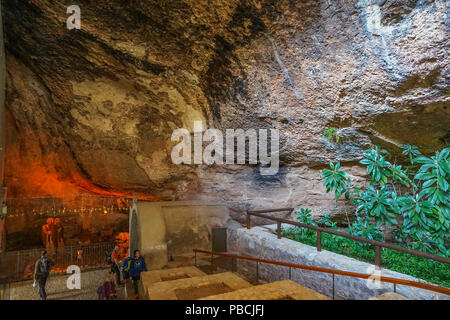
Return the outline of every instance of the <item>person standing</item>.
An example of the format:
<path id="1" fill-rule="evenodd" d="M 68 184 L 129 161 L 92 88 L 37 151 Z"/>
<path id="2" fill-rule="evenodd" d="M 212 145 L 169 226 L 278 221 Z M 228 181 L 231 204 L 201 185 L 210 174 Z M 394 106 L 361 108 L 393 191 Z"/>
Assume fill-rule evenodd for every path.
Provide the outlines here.
<path id="1" fill-rule="evenodd" d="M 36 261 L 35 266 L 34 275 L 34 279 L 39 285 L 39 293 L 41 300 L 46 300 L 47 296 L 45 288 L 47 279 L 49 275 L 51 268 L 52 262 L 48 259 L 46 250 L 42 250 L 41 257 Z"/>
<path id="2" fill-rule="evenodd" d="M 131 261 L 130 267 L 129 274 L 133 282 L 134 289 L 136 296 L 138 293 L 138 283 L 140 279 L 140 275 L 142 271 L 147 271 L 145 260 L 140 254 L 140 250 L 136 250 L 135 249 L 133 258 Z"/>
<path id="3" fill-rule="evenodd" d="M 115 245 L 114 249 L 111 254 L 111 271 L 115 274 L 116 278 L 116 286 L 120 286 L 121 285 L 120 274 L 119 254 L 119 246 Z"/>
<path id="4" fill-rule="evenodd" d="M 55 240 L 55 244 L 59 249 L 64 247 L 64 228 L 61 222 L 61 219 L 59 218 L 55 218 L 54 221 L 55 230 L 55 234 L 54 238 Z"/>
<path id="5" fill-rule="evenodd" d="M 43 245 L 44 245 L 46 249 L 50 250 L 54 248 L 54 243 L 53 239 L 54 235 L 54 222 L 53 218 L 49 218 L 46 220 L 46 224 L 42 227 L 42 233 Z"/>

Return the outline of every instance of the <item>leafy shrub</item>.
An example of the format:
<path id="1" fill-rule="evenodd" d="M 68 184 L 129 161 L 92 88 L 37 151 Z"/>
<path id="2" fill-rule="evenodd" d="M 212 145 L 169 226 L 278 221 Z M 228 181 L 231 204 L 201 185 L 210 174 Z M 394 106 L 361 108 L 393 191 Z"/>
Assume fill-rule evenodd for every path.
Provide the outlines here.
<path id="1" fill-rule="evenodd" d="M 384 225 L 396 227 L 396 234 L 398 239 L 405 242 L 411 248 L 445 256 L 449 256 L 448 244 L 450 229 L 450 148 L 446 148 L 431 157 L 422 156 L 417 147 L 408 144 L 401 147 L 404 155 L 408 157 L 410 164 L 405 170 L 399 165 L 389 162 L 390 154 L 378 147 L 364 151 L 364 158 L 359 162 L 366 166 L 370 185 L 362 189 L 353 187 L 345 171 L 339 170 L 340 163 L 330 163 L 330 169 L 323 170 L 321 177 L 327 192 L 334 192 L 335 198 L 339 199 L 344 193 L 346 199 L 350 199 L 356 206 L 357 219 L 350 227 L 350 233 L 373 239 L 382 240 L 381 231 Z"/>
<path id="2" fill-rule="evenodd" d="M 373 224 L 370 223 L 369 219 L 362 219 L 361 217 L 357 217 L 357 218 L 353 223 L 352 228 L 349 229 L 348 232 L 353 235 L 362 237 L 374 240 L 382 241 L 383 239 L 382 235 L 381 233 L 382 229 L 380 226 Z M 364 243 L 363 245 L 369 246 L 370 247 L 372 245 Z"/>
<path id="3" fill-rule="evenodd" d="M 307 225 L 317 226 L 317 223 L 313 220 L 310 209 L 301 208 L 299 212 L 294 212 L 297 216 L 297 221 L 298 219 L 300 223 L 309 224 Z M 310 235 L 314 233 L 315 231 L 305 228 L 300 228 L 299 232 L 303 235 Z"/>

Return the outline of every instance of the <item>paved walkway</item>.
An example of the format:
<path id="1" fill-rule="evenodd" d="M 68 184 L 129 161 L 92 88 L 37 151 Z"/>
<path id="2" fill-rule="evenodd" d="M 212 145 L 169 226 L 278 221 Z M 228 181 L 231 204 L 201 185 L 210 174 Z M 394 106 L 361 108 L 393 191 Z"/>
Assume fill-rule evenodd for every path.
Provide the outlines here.
<path id="1" fill-rule="evenodd" d="M 48 300 L 97 300 L 97 289 L 104 281 L 108 273 L 109 269 L 100 270 L 85 272 L 81 273 L 81 289 L 77 290 L 69 290 L 67 287 L 67 280 L 70 275 L 64 275 L 50 276 L 47 281 L 46 290 Z M 32 286 L 33 281 L 25 281 L 11 284 L 9 290 L 9 300 L 39 300 L 38 285 L 34 288 Z M 118 299 L 124 299 L 124 287 L 118 288 Z"/>

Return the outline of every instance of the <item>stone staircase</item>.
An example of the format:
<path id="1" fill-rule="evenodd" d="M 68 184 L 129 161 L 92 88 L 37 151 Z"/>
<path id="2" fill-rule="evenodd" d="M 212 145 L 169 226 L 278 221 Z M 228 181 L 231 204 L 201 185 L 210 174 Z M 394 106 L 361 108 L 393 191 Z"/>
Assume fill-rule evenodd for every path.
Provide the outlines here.
<path id="1" fill-rule="evenodd" d="M 195 300 L 199 299 L 208 300 L 328 300 L 329 298 L 312 290 L 302 286 L 292 281 L 288 280 L 279 281 L 266 284 L 260 284 L 254 285 L 233 272 L 222 272 L 214 274 L 207 274 L 198 268 L 190 266 L 188 267 L 164 269 L 145 272 L 141 274 L 140 294 L 141 299 L 158 300 Z"/>

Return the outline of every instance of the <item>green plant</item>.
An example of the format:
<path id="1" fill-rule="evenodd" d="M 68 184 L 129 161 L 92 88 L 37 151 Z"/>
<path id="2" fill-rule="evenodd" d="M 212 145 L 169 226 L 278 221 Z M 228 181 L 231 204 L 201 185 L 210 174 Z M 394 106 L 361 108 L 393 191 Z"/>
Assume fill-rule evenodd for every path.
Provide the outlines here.
<path id="1" fill-rule="evenodd" d="M 330 160 L 330 165 L 331 171 L 330 169 L 326 169 L 322 171 L 321 178 L 324 179 L 324 184 L 327 193 L 333 191 L 335 196 L 336 202 L 342 194 L 345 194 L 345 198 L 348 199 L 351 197 L 349 186 L 350 186 L 351 182 L 350 178 L 347 177 L 347 172 L 339 170 L 340 166 L 340 162 L 333 164 Z M 350 220 L 348 216 L 346 206 L 344 205 L 348 225 L 350 225 Z"/>
<path id="2" fill-rule="evenodd" d="M 373 149 L 365 150 L 364 155 L 365 159 L 361 160 L 360 163 L 367 166 L 367 173 L 370 177 L 371 184 L 378 184 L 381 186 L 385 185 L 390 177 L 406 185 L 408 184 L 407 182 L 408 178 L 406 174 L 402 171 L 401 166 L 394 165 L 387 161 L 385 157 L 389 155 L 385 150 L 378 148 Z"/>
<path id="3" fill-rule="evenodd" d="M 323 170 L 321 177 L 325 179 L 324 184 L 328 194 L 328 192 L 333 191 L 335 195 L 337 201 L 342 194 L 346 194 L 346 198 L 348 198 L 349 192 L 349 186 L 351 182 L 350 178 L 347 178 L 347 172 L 339 170 L 340 164 L 338 161 L 335 165 L 330 161 L 330 169 Z"/>
<path id="4" fill-rule="evenodd" d="M 336 143 L 339 143 L 340 138 L 338 133 L 334 127 L 330 127 L 330 128 L 324 130 L 323 132 L 324 136 L 328 139 L 328 141 L 332 143 L 334 139 Z"/>
<path id="5" fill-rule="evenodd" d="M 352 229 L 351 227 L 348 232 L 353 235 L 362 237 L 374 240 L 382 241 L 383 239 L 381 232 L 383 230 L 378 225 L 372 224 L 371 224 L 369 219 L 362 219 L 364 218 L 358 216 L 356 220 L 355 220 L 352 225 Z M 372 245 L 364 243 L 360 244 L 366 247 L 370 247 Z"/>
<path id="6" fill-rule="evenodd" d="M 414 158 L 419 156 L 421 154 L 417 147 L 413 145 L 407 144 L 405 144 L 399 147 L 402 149 L 403 149 L 402 154 L 407 156 L 409 159 L 411 164 L 415 163 L 414 162 Z"/>
<path id="7" fill-rule="evenodd" d="M 438 205 L 440 204 L 445 205 L 449 205 L 450 198 L 449 187 L 450 163 L 449 155 L 450 153 L 450 148 L 446 148 L 440 152 L 436 152 L 435 156 L 430 158 L 423 156 L 414 159 L 414 162 L 423 164 L 414 178 L 415 179 L 423 181 L 422 189 L 419 194 L 427 197 L 432 204 Z"/>
<path id="8" fill-rule="evenodd" d="M 333 222 L 328 214 L 326 214 L 319 220 L 319 224 L 320 224 L 333 230 L 338 230 L 337 223 L 338 222 Z"/>
<path id="9" fill-rule="evenodd" d="M 388 225 L 397 224 L 396 216 L 399 212 L 397 198 L 395 192 L 390 191 L 385 185 L 378 189 L 375 189 L 374 186 L 370 185 L 362 192 L 359 198 L 354 202 L 358 205 L 356 209 L 356 213 L 363 213 L 367 217 L 372 218 L 376 223 L 381 224 L 385 223 Z"/>
<path id="10" fill-rule="evenodd" d="M 357 228 L 349 232 L 364 234 L 369 230 L 373 230 L 372 237 L 378 237 L 374 228 L 369 228 L 374 222 L 380 230 L 384 225 L 395 226 L 397 238 L 406 243 L 412 248 L 418 248 L 427 252 L 449 256 L 448 244 L 450 229 L 450 148 L 446 148 L 431 157 L 422 156 L 416 146 L 404 145 L 402 154 L 408 157 L 411 166 L 405 169 L 398 165 L 387 160 L 391 156 L 386 151 L 378 147 L 364 151 L 364 158 L 359 162 L 366 166 L 370 185 L 363 188 L 357 188 L 353 187 L 345 172 L 339 169 L 340 163 L 334 164 L 330 162 L 330 169 L 324 169 L 321 176 L 324 180 L 326 192 L 334 192 L 336 200 L 343 194 L 356 205 L 357 220 L 349 229 Z M 402 195 L 396 191 L 402 191 Z"/>
<path id="11" fill-rule="evenodd" d="M 297 221 L 298 219 L 300 223 L 309 224 L 307 225 L 317 226 L 317 223 L 313 220 L 310 209 L 300 208 L 300 211 L 295 213 L 297 216 Z M 306 228 L 301 228 L 300 231 L 301 234 L 305 235 L 314 233 L 314 231 Z"/>

